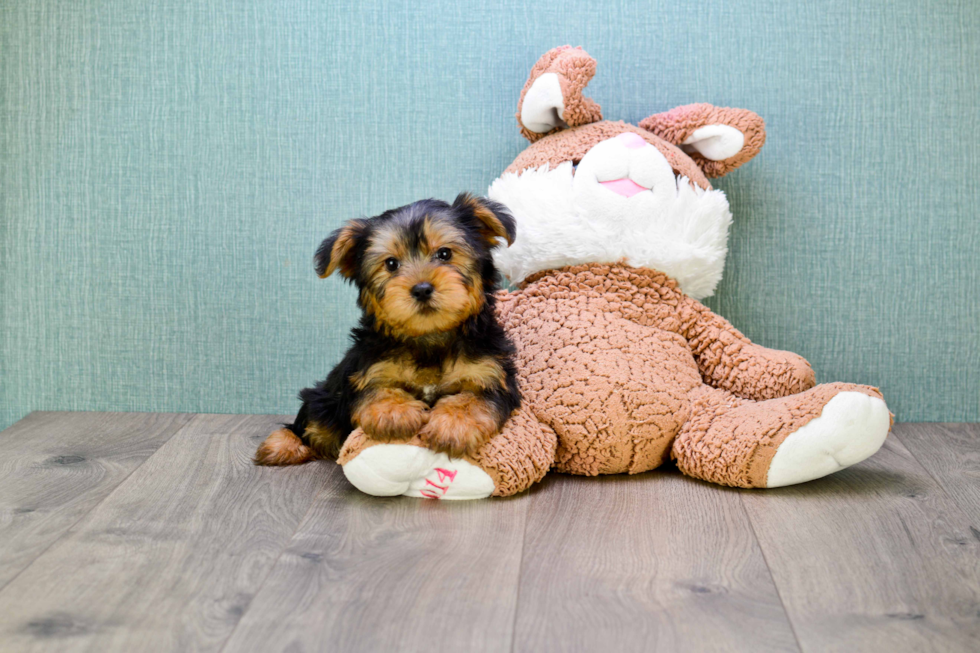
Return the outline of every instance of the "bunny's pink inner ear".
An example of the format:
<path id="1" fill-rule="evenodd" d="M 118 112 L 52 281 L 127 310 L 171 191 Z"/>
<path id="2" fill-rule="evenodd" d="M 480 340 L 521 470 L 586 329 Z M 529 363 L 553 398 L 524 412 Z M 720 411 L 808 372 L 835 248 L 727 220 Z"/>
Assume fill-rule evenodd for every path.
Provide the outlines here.
<path id="1" fill-rule="evenodd" d="M 640 122 L 639 126 L 678 146 L 690 155 L 707 177 L 714 178 L 727 174 L 752 158 L 759 152 L 765 141 L 765 122 L 754 112 L 742 109 L 718 107 L 708 104 L 694 104 L 679 107 L 667 112 L 653 115 Z"/>
<path id="2" fill-rule="evenodd" d="M 601 109 L 598 104 L 582 95 L 584 89 L 595 74 L 596 62 L 583 49 L 562 46 L 551 50 L 541 57 L 532 69 L 519 100 L 517 117 L 522 133 L 529 141 L 534 142 L 548 134 L 561 129 L 592 123 L 602 119 Z"/>
<path id="3" fill-rule="evenodd" d="M 558 127 L 564 128 L 568 126 L 563 117 L 565 105 L 560 82 L 556 73 L 548 72 L 538 77 L 528 90 L 521 104 L 520 122 L 525 129 L 536 134 L 545 134 Z"/>
<path id="4" fill-rule="evenodd" d="M 680 145 L 681 149 L 689 153 L 696 153 L 712 161 L 722 161 L 736 156 L 743 149 L 745 138 L 743 133 L 737 129 L 728 125 L 720 124 L 711 124 L 697 129 Z"/>

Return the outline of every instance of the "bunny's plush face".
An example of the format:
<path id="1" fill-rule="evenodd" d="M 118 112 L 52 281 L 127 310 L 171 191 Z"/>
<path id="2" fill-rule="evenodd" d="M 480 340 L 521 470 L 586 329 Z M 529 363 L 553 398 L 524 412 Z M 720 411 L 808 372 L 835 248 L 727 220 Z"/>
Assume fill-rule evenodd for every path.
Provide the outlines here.
<path id="1" fill-rule="evenodd" d="M 638 133 L 640 129 L 620 123 L 604 123 L 610 130 L 620 132 L 594 143 L 582 156 L 543 162 L 516 172 L 507 172 L 490 186 L 489 196 L 509 207 L 518 224 L 518 236 L 512 248 L 496 253 L 496 266 L 512 280 L 521 280 L 535 272 L 579 263 L 627 261 L 631 266 L 653 268 L 673 276 L 688 294 L 697 298 L 709 296 L 720 279 L 727 249 L 728 229 L 732 219 L 724 192 L 712 189 L 690 158 L 678 149 L 675 158 L 685 158 L 696 173 L 695 180 L 677 172 L 661 150 Z M 544 138 L 528 150 L 555 140 L 579 136 L 573 129 Z"/>
<path id="2" fill-rule="evenodd" d="M 724 193 L 711 187 L 707 177 L 725 174 L 756 154 L 765 138 L 761 118 L 748 111 L 693 104 L 645 119 L 639 126 L 601 120 L 599 106 L 580 94 L 594 71 L 594 61 L 580 49 L 560 48 L 545 54 L 533 70 L 520 100 L 519 115 L 523 134 L 533 142 L 491 186 L 489 197 L 508 206 L 518 223 L 518 238 L 510 249 L 496 253 L 496 265 L 514 282 L 538 271 L 580 263 L 624 261 L 633 266 L 657 269 L 675 278 L 685 292 L 697 299 L 711 294 L 721 277 L 727 248 L 728 229 L 732 219 Z"/>

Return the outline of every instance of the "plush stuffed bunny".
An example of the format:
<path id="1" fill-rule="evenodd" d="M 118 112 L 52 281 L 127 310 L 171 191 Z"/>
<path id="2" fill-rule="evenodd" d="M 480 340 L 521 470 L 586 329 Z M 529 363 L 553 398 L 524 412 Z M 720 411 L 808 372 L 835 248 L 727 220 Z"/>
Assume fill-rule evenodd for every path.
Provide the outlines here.
<path id="1" fill-rule="evenodd" d="M 891 416 L 877 388 L 844 383 L 815 384 L 813 371 L 801 356 L 756 345 L 696 300 L 712 293 L 723 271 L 731 214 L 724 194 L 707 181 L 728 173 L 757 154 L 765 139 L 763 120 L 750 111 L 695 104 L 648 117 L 637 125 L 602 120 L 600 107 L 582 94 L 597 65 L 583 50 L 565 46 L 546 53 L 532 69 L 517 108 L 521 132 L 531 143 L 490 187 L 490 197 L 509 206 L 518 223 L 516 243 L 495 256 L 499 267 L 520 289 L 499 294 L 499 315 L 518 351 L 517 364 L 523 402 L 502 431 L 473 456 L 457 460 L 424 448 L 418 438 L 407 443 L 374 442 L 358 428 L 348 439 L 339 458 L 349 481 L 368 494 L 464 499 L 511 495 L 526 489 L 550 470 L 585 475 L 645 472 L 673 459 L 682 473 L 717 484 L 744 487 L 778 487 L 819 478 L 866 459 L 881 447 L 890 428 Z"/>

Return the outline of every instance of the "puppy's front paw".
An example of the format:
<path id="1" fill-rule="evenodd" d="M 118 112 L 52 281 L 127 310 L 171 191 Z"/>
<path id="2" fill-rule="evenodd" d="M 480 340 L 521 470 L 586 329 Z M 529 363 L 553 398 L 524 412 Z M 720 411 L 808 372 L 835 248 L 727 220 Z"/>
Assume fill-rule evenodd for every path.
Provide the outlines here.
<path id="1" fill-rule="evenodd" d="M 491 408 L 483 401 L 471 393 L 461 393 L 444 397 L 437 402 L 430 414 L 428 422 L 420 434 L 423 443 L 429 448 L 456 458 L 474 453 L 497 432 L 497 420 Z"/>
<path id="2" fill-rule="evenodd" d="M 414 398 L 405 391 L 394 389 L 379 391 L 376 395 L 362 405 L 354 414 L 354 422 L 358 425 L 373 439 L 388 441 L 395 440 L 407 440 L 418 434 L 429 418 L 429 410 L 427 404 Z"/>

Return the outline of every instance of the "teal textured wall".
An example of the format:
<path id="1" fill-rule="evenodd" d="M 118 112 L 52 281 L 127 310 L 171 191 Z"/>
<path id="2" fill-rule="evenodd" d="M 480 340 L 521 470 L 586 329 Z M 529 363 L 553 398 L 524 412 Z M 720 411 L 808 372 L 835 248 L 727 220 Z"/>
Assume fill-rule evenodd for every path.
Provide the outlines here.
<path id="1" fill-rule="evenodd" d="M 513 118 L 521 85 L 537 57 L 555 44 L 582 44 L 600 63 L 591 91 L 609 118 L 633 120 L 695 100 L 753 109 L 767 120 L 769 139 L 759 158 L 717 184 L 729 194 L 735 217 L 726 277 L 710 304 L 757 342 L 805 354 L 821 378 L 878 384 L 900 420 L 980 420 L 980 144 L 980 2 L 739 1 L 476 2 L 274 2 L 34 0 L 0 7 L 0 427 L 35 409 L 294 412 L 297 389 L 322 377 L 339 357 L 355 315 L 353 292 L 335 279 L 320 282 L 311 271 L 311 255 L 321 239 L 344 220 L 428 196 L 451 198 L 461 189 L 482 190 L 524 147 Z"/>

